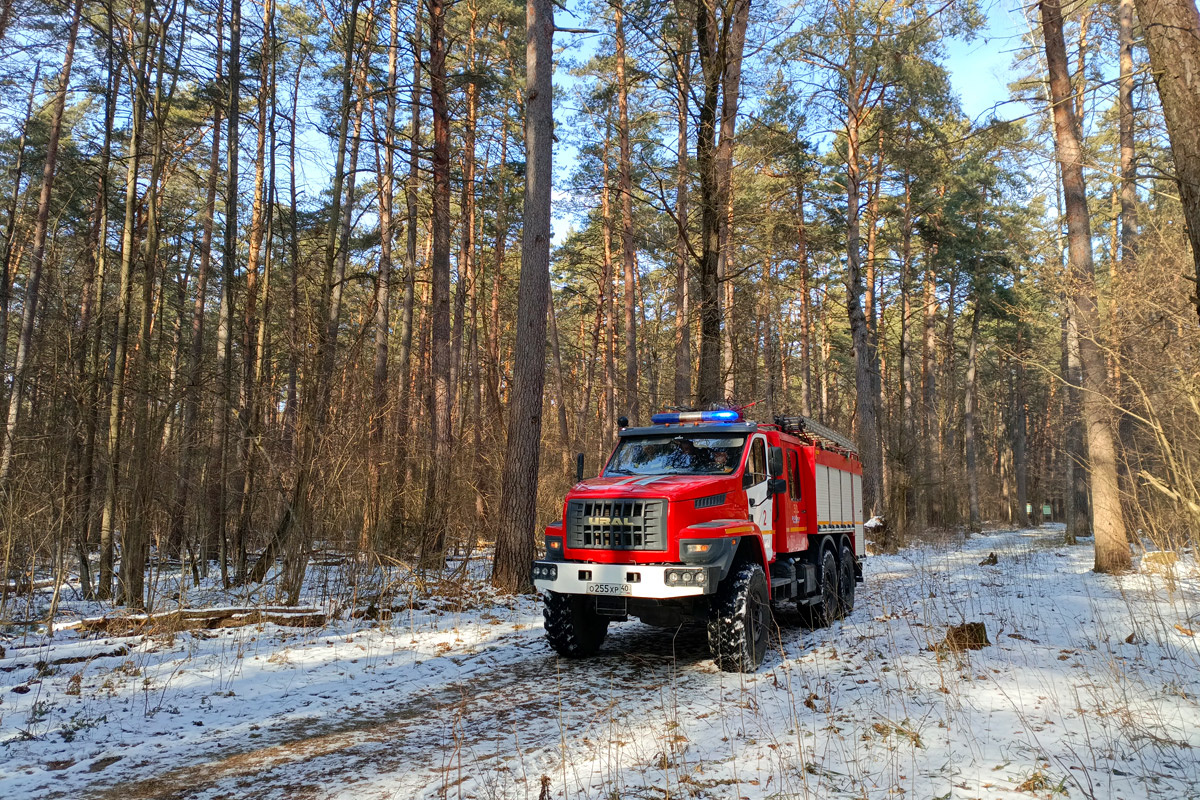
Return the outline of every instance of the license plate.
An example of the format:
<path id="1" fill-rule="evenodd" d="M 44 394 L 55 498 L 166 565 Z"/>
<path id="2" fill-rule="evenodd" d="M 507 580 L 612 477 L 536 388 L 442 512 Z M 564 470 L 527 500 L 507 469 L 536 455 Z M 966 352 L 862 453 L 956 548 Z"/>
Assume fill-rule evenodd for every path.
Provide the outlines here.
<path id="1" fill-rule="evenodd" d="M 589 594 L 625 596 L 632 595 L 632 588 L 631 584 L 593 583 L 586 584 L 586 592 Z"/>

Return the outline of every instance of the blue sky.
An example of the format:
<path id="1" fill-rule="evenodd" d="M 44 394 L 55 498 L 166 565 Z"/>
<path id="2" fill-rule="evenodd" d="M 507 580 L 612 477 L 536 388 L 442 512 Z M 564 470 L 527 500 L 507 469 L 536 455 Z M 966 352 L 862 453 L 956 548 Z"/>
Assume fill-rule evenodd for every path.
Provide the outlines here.
<path id="1" fill-rule="evenodd" d="M 987 21 L 986 27 L 970 43 L 956 39 L 948 42 L 946 48 L 948 56 L 946 62 L 954 89 L 959 96 L 963 109 L 973 120 L 983 121 L 996 106 L 995 114 L 1001 118 L 1014 118 L 1026 110 L 1010 104 L 997 106 L 1008 99 L 1007 85 L 1010 80 L 1011 67 L 1014 51 L 1020 48 L 1023 36 L 1028 28 L 1020 7 L 1009 0 L 993 0 L 984 4 Z"/>

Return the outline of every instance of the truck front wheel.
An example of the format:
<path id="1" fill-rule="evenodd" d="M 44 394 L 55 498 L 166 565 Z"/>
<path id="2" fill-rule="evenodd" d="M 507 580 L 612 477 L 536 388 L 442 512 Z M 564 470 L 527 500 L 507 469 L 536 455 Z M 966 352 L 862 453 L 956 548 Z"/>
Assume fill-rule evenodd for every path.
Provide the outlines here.
<path id="1" fill-rule="evenodd" d="M 760 666 L 767 648 L 770 623 L 770 603 L 767 582 L 762 567 L 755 563 L 745 563 L 736 568 L 718 590 L 707 626 L 709 648 L 717 667 L 723 671 L 754 672 Z"/>
<path id="2" fill-rule="evenodd" d="M 590 656 L 597 652 L 606 636 L 609 620 L 597 613 L 590 598 L 578 595 L 569 595 L 548 591 L 544 595 L 544 625 L 547 639 L 554 650 L 561 656 L 575 658 Z"/>

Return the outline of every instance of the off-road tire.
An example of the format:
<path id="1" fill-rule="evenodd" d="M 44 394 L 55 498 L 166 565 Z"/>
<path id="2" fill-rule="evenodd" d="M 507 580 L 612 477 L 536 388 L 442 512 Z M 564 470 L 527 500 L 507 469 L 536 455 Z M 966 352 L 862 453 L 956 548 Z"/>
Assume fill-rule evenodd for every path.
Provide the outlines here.
<path id="1" fill-rule="evenodd" d="M 817 579 L 820 590 L 820 597 L 815 604 L 801 604 L 799 608 L 808 626 L 813 628 L 826 627 L 839 617 L 842 607 L 839 585 L 840 572 L 834 543 L 825 541 L 822 545 L 817 565 Z"/>
<path id="2" fill-rule="evenodd" d="M 846 617 L 854 610 L 856 584 L 855 575 L 855 554 L 848 537 L 843 536 L 841 540 L 839 559 L 839 584 L 840 612 L 839 617 Z"/>
<path id="3" fill-rule="evenodd" d="M 546 637 L 552 648 L 562 657 L 579 658 L 595 655 L 606 637 L 609 620 L 597 613 L 590 598 L 578 595 L 570 595 L 547 591 L 544 595 L 544 607 L 543 612 Z"/>
<path id="4" fill-rule="evenodd" d="M 745 563 L 736 567 L 718 589 L 710 614 L 707 627 L 709 649 L 716 666 L 724 672 L 755 672 L 761 664 L 767 649 L 772 619 L 768 584 L 761 564 Z"/>

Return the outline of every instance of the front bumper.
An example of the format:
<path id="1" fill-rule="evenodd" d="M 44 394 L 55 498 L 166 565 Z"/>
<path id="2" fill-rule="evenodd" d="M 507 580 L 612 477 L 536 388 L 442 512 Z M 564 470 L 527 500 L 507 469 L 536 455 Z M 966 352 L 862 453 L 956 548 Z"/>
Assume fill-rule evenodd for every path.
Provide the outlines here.
<path id="1" fill-rule="evenodd" d="M 554 561 L 534 561 L 533 566 L 534 585 L 540 591 L 552 591 L 560 594 L 665 599 L 711 594 L 715 592 L 721 576 L 720 566 L 612 564 Z"/>

